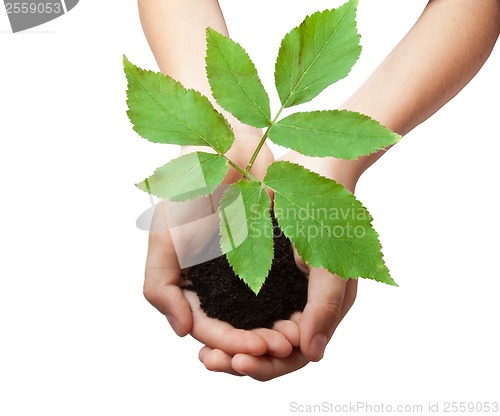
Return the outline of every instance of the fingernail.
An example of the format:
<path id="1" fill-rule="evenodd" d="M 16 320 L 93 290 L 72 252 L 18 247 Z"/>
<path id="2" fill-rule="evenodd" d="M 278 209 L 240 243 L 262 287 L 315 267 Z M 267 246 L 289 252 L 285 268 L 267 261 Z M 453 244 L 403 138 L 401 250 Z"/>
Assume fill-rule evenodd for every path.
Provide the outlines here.
<path id="1" fill-rule="evenodd" d="M 312 338 L 311 345 L 311 353 L 315 361 L 318 361 L 322 359 L 324 354 L 324 351 L 326 347 L 327 343 L 327 339 L 326 335 L 322 334 L 317 334 Z"/>
<path id="2" fill-rule="evenodd" d="M 242 376 L 247 376 L 249 375 L 248 372 L 237 368 L 233 366 L 233 368 L 236 372 Z"/>
<path id="3" fill-rule="evenodd" d="M 170 325 L 176 334 L 179 335 L 179 324 L 176 318 L 169 314 L 167 314 L 165 315 Z"/>
<path id="4" fill-rule="evenodd" d="M 239 369 L 233 369 L 241 375 L 244 376 L 248 376 L 248 374 L 246 372 L 238 370 Z"/>

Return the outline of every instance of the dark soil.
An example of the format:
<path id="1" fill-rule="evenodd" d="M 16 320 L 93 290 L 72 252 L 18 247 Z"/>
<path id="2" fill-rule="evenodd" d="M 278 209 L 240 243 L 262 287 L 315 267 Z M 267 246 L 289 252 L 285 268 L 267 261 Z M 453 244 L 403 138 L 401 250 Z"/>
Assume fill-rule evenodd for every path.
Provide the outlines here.
<path id="1" fill-rule="evenodd" d="M 293 312 L 304 310 L 307 299 L 307 277 L 296 267 L 290 241 L 285 237 L 275 222 L 274 229 L 274 258 L 271 270 L 258 296 L 238 277 L 234 273 L 224 255 L 220 257 L 192 267 L 189 271 L 187 278 L 190 283 L 184 288 L 196 292 L 200 300 L 200 305 L 207 315 L 229 323 L 236 328 L 249 329 L 261 327 L 266 328 L 271 328 L 276 320 L 288 319 Z"/>

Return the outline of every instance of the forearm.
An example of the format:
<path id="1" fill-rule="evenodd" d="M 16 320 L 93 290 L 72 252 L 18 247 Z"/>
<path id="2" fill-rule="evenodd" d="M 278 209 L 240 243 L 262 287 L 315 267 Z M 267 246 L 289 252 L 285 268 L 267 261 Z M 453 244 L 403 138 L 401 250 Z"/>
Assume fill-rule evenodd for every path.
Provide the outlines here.
<path id="1" fill-rule="evenodd" d="M 354 95 L 342 107 L 369 115 L 400 134 L 404 135 L 433 114 L 458 93 L 477 73 L 489 56 L 498 37 L 500 29 L 500 2 L 496 0 L 431 0 L 419 20 L 405 37 Z M 384 151 L 352 162 L 346 162 L 346 167 L 357 177 L 382 155 Z"/>
<path id="2" fill-rule="evenodd" d="M 239 136 L 260 135 L 260 130 L 243 124 L 217 106 L 212 97 L 205 69 L 206 41 L 206 28 L 210 27 L 228 36 L 227 28 L 217 0 L 138 0 L 140 17 L 144 32 L 158 64 L 161 72 L 170 76 L 182 83 L 187 88 L 193 88 L 207 96 L 229 121 Z"/>
<path id="3" fill-rule="evenodd" d="M 227 35 L 227 29 L 218 4 L 217 0 L 139 0 L 139 12 L 144 32 L 158 64 L 161 72 L 171 76 L 188 88 L 194 88 L 206 95 L 210 95 L 210 88 L 204 71 L 205 65 L 204 61 L 206 48 L 205 31 L 207 27 L 211 27 L 218 31 Z"/>

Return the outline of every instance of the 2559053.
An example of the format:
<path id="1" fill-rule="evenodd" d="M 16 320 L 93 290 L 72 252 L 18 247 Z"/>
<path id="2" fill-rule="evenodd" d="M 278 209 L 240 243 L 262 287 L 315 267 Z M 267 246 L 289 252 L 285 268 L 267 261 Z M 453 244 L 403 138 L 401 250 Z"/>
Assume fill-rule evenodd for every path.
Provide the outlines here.
<path id="1" fill-rule="evenodd" d="M 9 14 L 47 14 L 60 14 L 62 11 L 61 3 L 46 3 L 24 2 L 17 2 L 13 3 L 6 3 L 6 12 Z"/>
<path id="2" fill-rule="evenodd" d="M 499 402 L 444 402 L 444 406 L 443 411 L 447 413 L 497 413 L 499 410 Z"/>

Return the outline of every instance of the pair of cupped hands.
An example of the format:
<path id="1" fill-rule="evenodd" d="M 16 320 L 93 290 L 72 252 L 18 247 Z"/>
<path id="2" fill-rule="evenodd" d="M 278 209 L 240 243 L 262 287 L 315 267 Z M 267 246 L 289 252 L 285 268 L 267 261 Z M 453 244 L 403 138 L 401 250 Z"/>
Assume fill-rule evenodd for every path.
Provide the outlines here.
<path id="1" fill-rule="evenodd" d="M 326 346 L 338 325 L 355 301 L 358 281 L 351 279 L 347 281 L 321 268 L 311 268 L 295 253 L 296 265 L 308 276 L 308 294 L 307 303 L 303 312 L 296 312 L 287 320 L 277 321 L 272 329 L 260 328 L 249 330 L 238 329 L 225 322 L 207 316 L 200 307 L 199 299 L 194 292 L 182 289 L 181 284 L 184 274 L 180 267 L 169 229 L 151 230 L 145 274 L 144 293 L 146 299 L 164 315 L 177 335 L 182 336 L 189 334 L 204 345 L 199 352 L 199 358 L 208 370 L 223 372 L 240 376 L 245 375 L 261 381 L 269 380 L 300 369 L 310 362 L 321 360 Z M 358 178 L 344 169 L 343 161 L 332 158 L 310 158 L 291 151 L 280 158 L 301 165 L 324 176 L 335 180 L 353 192 Z M 242 133 L 236 135 L 237 139 L 226 156 L 241 167 L 246 166 L 262 135 Z M 270 149 L 264 144 L 250 172 L 260 180 L 264 177 L 268 166 L 275 160 Z M 232 167 L 224 181 L 230 184 L 242 177 Z M 201 148 L 184 148 L 184 154 Z"/>

